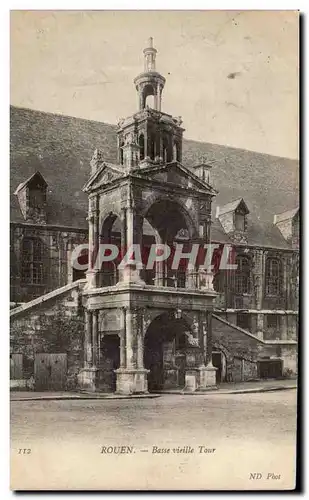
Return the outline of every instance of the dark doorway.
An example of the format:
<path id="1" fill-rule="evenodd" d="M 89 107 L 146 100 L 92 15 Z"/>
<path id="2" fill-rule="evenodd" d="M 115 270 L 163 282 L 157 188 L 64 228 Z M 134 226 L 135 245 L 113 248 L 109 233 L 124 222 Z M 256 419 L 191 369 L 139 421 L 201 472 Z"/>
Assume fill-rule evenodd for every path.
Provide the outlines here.
<path id="1" fill-rule="evenodd" d="M 144 362 L 145 368 L 149 370 L 148 379 L 148 390 L 151 392 L 156 392 L 168 389 L 182 389 L 185 385 L 186 354 L 187 346 L 187 339 L 186 332 L 190 330 L 184 319 L 176 319 L 174 313 L 165 313 L 154 320 L 149 327 L 145 336 L 144 353 Z"/>
<path id="2" fill-rule="evenodd" d="M 216 375 L 216 384 L 219 384 L 222 380 L 222 357 L 221 352 L 213 352 L 212 355 L 212 362 L 213 366 L 217 368 Z"/>
<path id="3" fill-rule="evenodd" d="M 100 345 L 99 379 L 98 383 L 99 387 L 99 390 L 106 392 L 116 392 L 116 377 L 115 370 L 119 368 L 120 362 L 120 352 L 119 348 L 120 342 L 119 336 L 115 334 L 106 334 L 102 339 Z"/>
<path id="4" fill-rule="evenodd" d="M 149 370 L 148 379 L 148 389 L 151 393 L 163 389 L 163 343 L 162 338 L 158 335 L 147 335 L 145 339 L 145 368 Z"/>

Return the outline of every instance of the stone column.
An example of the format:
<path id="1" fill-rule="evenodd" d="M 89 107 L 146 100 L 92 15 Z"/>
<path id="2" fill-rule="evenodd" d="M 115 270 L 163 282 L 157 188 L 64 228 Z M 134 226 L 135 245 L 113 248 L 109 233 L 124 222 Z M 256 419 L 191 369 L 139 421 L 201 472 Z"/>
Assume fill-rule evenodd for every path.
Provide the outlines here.
<path id="1" fill-rule="evenodd" d="M 155 262 L 155 279 L 154 284 L 159 287 L 162 286 L 164 286 L 164 261 L 160 262 L 159 260 L 159 262 Z"/>
<path id="2" fill-rule="evenodd" d="M 140 310 L 138 315 L 137 322 L 137 368 L 142 369 L 144 368 L 144 345 L 143 324 L 143 310 Z"/>
<path id="3" fill-rule="evenodd" d="M 94 311 L 92 315 L 92 321 L 93 319 L 92 326 L 92 361 L 93 367 L 97 367 L 98 361 L 98 311 Z"/>
<path id="4" fill-rule="evenodd" d="M 87 274 L 87 288 L 97 288 L 97 279 L 98 271 L 95 267 L 97 253 L 99 249 L 99 223 L 98 204 L 98 200 L 90 198 L 89 201 L 89 215 L 88 219 L 89 223 L 89 243 L 88 241 L 89 249 L 89 262 Z"/>
<path id="5" fill-rule="evenodd" d="M 121 226 L 120 232 L 121 236 L 120 249 L 120 256 L 121 260 L 122 260 L 126 253 L 127 249 L 127 226 L 126 209 L 124 206 L 121 210 L 120 220 Z M 118 269 L 118 283 L 124 281 L 124 279 L 125 275 L 124 270 L 120 269 Z"/>
<path id="6" fill-rule="evenodd" d="M 186 273 L 186 286 L 190 289 L 198 288 L 197 287 L 197 276 L 198 272 L 196 268 L 193 266 L 194 267 L 190 267 L 189 264 Z"/>
<path id="7" fill-rule="evenodd" d="M 190 331 L 191 329 L 192 338 L 189 343 L 190 347 L 186 350 L 190 355 L 189 361 L 187 357 L 185 372 L 185 390 L 189 392 L 193 392 L 197 390 L 199 383 L 200 367 L 202 358 L 200 350 L 201 346 L 200 329 L 200 312 L 198 311 L 194 316 L 191 326 Z"/>
<path id="8" fill-rule="evenodd" d="M 126 365 L 125 367 L 121 367 L 115 371 L 117 376 L 116 389 L 118 393 L 125 394 L 129 394 L 144 393 L 148 391 L 147 378 L 148 370 L 144 370 L 143 357 L 143 332 L 141 316 L 141 310 L 137 309 L 127 308 L 125 314 L 125 321 Z M 124 363 L 124 357 L 121 362 Z"/>
<path id="9" fill-rule="evenodd" d="M 125 337 L 125 333 L 123 330 L 120 334 L 120 368 L 125 368 L 126 366 L 126 348 Z"/>
<path id="10" fill-rule="evenodd" d="M 85 367 L 90 367 L 92 364 L 92 314 L 88 309 L 85 313 Z"/>
<path id="11" fill-rule="evenodd" d="M 142 218 L 136 212 L 135 208 L 129 205 L 126 209 L 126 250 L 131 247 L 135 244 L 139 244 L 141 252 L 142 254 L 141 242 L 142 244 Z M 122 271 L 122 281 L 129 283 L 132 283 L 144 285 L 144 281 L 140 278 L 140 270 L 142 269 L 135 265 L 127 265 Z"/>
<path id="12" fill-rule="evenodd" d="M 126 367 L 129 369 L 134 368 L 134 351 L 133 353 L 134 345 L 134 337 L 136 333 L 134 330 L 133 323 L 133 310 L 128 308 L 126 311 Z"/>
<path id="13" fill-rule="evenodd" d="M 204 361 L 205 365 L 202 365 L 199 369 L 200 374 L 199 381 L 199 385 L 198 390 L 202 391 L 216 388 L 216 373 L 217 369 L 212 364 L 212 311 L 206 311 L 205 313 L 201 313 L 201 317 L 200 319 L 202 326 L 199 328 L 203 331 L 200 331 L 200 337 L 203 338 L 203 347 Z"/>
<path id="14" fill-rule="evenodd" d="M 164 286 L 164 269 L 165 261 L 161 261 L 157 262 L 156 260 L 155 265 L 155 278 L 154 282 L 155 286 L 161 287 L 159 286 Z M 156 244 L 159 245 L 163 244 L 163 242 L 162 238 L 158 234 L 156 238 Z"/>
<path id="15" fill-rule="evenodd" d="M 207 333 L 206 342 L 207 340 L 206 349 L 206 365 L 211 364 L 212 366 L 212 311 L 209 311 L 205 314 L 207 314 Z"/>
<path id="16" fill-rule="evenodd" d="M 78 384 L 81 390 L 93 392 L 96 390 L 97 369 L 94 365 L 94 356 L 93 339 L 94 337 L 93 324 L 95 321 L 93 318 L 93 314 L 90 310 L 86 310 L 85 315 L 85 331 L 84 354 L 84 368 L 79 372 L 78 377 Z"/>

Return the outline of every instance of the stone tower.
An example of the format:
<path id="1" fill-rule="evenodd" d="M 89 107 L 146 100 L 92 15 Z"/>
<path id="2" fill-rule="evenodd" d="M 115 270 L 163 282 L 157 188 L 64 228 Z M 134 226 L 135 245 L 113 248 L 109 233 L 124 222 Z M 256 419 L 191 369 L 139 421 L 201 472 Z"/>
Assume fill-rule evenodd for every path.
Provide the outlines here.
<path id="1" fill-rule="evenodd" d="M 208 183 L 198 177 L 182 164 L 182 120 L 162 111 L 162 94 L 166 79 L 156 70 L 156 50 L 151 37 L 144 51 L 144 71 L 135 78 L 134 83 L 139 97 L 139 109 L 135 114 L 119 122 L 117 131 L 118 145 L 118 164 L 104 162 L 104 152 L 96 150 L 91 162 L 91 176 L 84 188 L 89 197 L 89 264 L 86 289 L 83 295 L 83 304 L 85 311 L 85 350 L 84 367 L 79 376 L 80 386 L 89 390 L 114 391 L 125 394 L 141 393 L 176 388 L 199 391 L 215 384 L 215 369 L 212 365 L 211 315 L 215 293 L 208 275 L 196 264 L 172 267 L 170 261 L 155 259 L 153 267 L 148 265 L 153 245 L 161 245 L 184 254 L 194 243 L 203 246 L 210 241 L 211 200 L 216 193 Z M 97 265 L 100 244 L 114 244 L 120 252 L 113 260 Z M 141 263 L 124 262 L 122 258 L 133 245 L 140 248 Z M 147 99 L 152 96 L 153 107 L 147 106 Z"/>

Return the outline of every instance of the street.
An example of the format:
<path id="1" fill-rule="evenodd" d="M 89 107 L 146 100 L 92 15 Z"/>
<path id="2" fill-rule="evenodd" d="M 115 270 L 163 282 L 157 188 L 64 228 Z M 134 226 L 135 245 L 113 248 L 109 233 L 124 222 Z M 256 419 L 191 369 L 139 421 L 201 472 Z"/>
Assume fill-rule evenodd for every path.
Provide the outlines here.
<path id="1" fill-rule="evenodd" d="M 221 489 L 232 488 L 261 489 L 292 488 L 295 468 L 296 390 L 249 394 L 165 395 L 154 399 L 114 400 L 12 401 L 11 406 L 12 486 L 16 488 L 44 488 L 106 489 L 110 488 L 161 489 L 183 488 L 202 489 Z"/>

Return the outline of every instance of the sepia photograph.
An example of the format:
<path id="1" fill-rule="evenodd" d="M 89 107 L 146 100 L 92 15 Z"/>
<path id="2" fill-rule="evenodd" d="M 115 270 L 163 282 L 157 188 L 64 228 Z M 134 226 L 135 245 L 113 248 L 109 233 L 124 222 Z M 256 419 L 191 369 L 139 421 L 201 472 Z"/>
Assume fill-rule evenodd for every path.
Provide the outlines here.
<path id="1" fill-rule="evenodd" d="M 15 491 L 180 491 L 282 491 L 296 488 L 299 286 L 299 11 L 283 10 L 11 10 L 10 21 L 10 488 Z"/>

